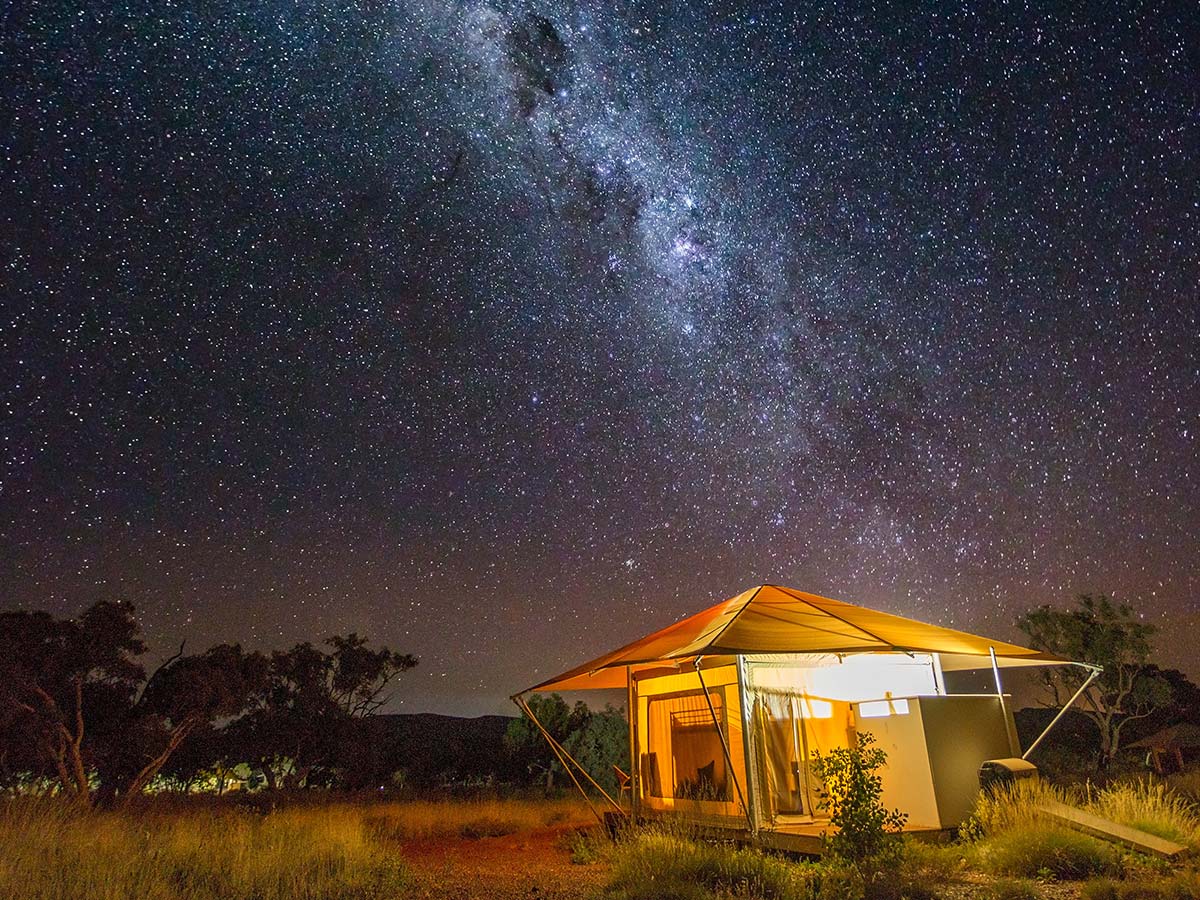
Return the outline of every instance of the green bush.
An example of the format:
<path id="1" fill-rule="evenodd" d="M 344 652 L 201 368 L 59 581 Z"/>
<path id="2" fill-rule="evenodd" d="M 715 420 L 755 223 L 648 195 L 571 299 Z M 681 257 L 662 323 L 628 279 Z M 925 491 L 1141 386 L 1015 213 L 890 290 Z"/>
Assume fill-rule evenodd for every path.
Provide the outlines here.
<path id="1" fill-rule="evenodd" d="M 995 874 L 1020 877 L 1052 877 L 1058 879 L 1075 880 L 1097 875 L 1120 874 L 1120 858 L 1114 848 L 1086 835 L 1053 827 L 1039 825 L 1030 828 L 1005 832 L 990 837 L 979 847 L 979 858 L 982 865 Z"/>
<path id="2" fill-rule="evenodd" d="M 816 753 L 813 770 L 822 783 L 820 794 L 822 805 L 829 811 L 831 824 L 836 830 L 827 839 L 827 853 L 835 859 L 853 863 L 886 856 L 898 857 L 902 846 L 899 835 L 907 819 L 907 815 L 898 810 L 887 810 L 882 801 L 882 779 L 876 772 L 886 764 L 886 753 L 874 744 L 874 738 L 867 732 L 858 733 L 855 746 L 834 749 L 825 754 Z"/>

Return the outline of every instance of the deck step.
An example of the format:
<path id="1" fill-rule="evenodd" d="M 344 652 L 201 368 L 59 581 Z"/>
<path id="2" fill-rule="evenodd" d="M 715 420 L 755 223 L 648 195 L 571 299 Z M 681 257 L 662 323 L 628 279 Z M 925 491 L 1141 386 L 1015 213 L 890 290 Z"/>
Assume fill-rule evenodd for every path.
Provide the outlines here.
<path id="1" fill-rule="evenodd" d="M 1060 824 L 1106 841 L 1123 844 L 1140 852 L 1168 859 L 1175 859 L 1185 854 L 1188 848 L 1174 842 L 1138 829 L 1116 823 L 1078 808 L 1054 801 L 1048 801 L 1039 805 L 1039 809 Z"/>

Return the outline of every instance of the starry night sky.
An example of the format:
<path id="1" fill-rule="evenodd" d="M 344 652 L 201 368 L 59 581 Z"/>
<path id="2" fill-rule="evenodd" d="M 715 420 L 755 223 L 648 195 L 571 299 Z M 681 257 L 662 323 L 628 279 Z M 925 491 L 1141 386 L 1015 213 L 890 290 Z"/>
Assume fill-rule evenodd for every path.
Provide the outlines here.
<path id="1" fill-rule="evenodd" d="M 1093 589 L 1135 600 L 1165 632 L 1164 661 L 1177 665 L 1200 620 L 1200 21 L 1193 6 L 1013 3 L 954 9 L 949 4 L 601 3 L 422 0 L 311 3 L 15 3 L 0 17 L 0 604 L 71 613 L 102 597 L 134 600 L 156 648 L 236 639 L 261 649 L 353 630 L 423 659 L 399 686 L 397 709 L 471 713 L 505 710 L 507 694 L 756 583 L 773 582 L 1011 639 L 1017 612 Z"/>

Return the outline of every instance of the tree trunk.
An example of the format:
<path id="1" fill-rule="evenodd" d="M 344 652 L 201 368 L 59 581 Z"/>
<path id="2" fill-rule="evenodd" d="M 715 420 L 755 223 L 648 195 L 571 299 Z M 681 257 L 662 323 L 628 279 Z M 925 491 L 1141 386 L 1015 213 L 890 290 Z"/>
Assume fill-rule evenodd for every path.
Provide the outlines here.
<path id="1" fill-rule="evenodd" d="M 161 769 L 195 726 L 196 720 L 187 719 L 173 730 L 165 747 L 162 752 L 148 763 L 132 780 L 123 794 L 122 806 L 128 806 L 134 798 L 140 796 L 144 789 Z"/>

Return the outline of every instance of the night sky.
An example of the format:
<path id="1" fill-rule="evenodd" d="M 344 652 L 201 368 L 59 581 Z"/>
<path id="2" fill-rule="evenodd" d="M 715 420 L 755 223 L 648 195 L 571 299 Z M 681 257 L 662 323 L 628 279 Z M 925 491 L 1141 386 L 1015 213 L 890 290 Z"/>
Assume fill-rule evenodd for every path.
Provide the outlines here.
<path id="1" fill-rule="evenodd" d="M 506 710 L 509 693 L 759 582 L 776 582 L 910 616 L 1012 638 L 1016 613 L 1092 589 L 1135 600 L 1166 631 L 1163 661 L 1179 665 L 1200 624 L 1200 23 L 1193 4 L 924 4 L 639 2 L 187 2 L 61 4 L 17 1 L 0 13 L 0 603 L 73 614 L 102 597 L 135 601 L 156 651 L 232 639 L 262 649 L 353 630 L 423 659 L 398 685 L 395 708 L 468 714 Z"/>

